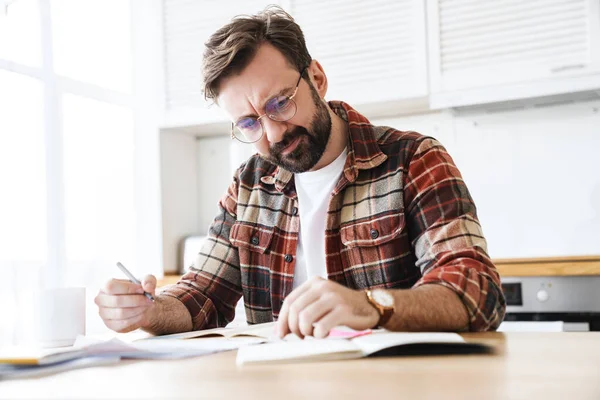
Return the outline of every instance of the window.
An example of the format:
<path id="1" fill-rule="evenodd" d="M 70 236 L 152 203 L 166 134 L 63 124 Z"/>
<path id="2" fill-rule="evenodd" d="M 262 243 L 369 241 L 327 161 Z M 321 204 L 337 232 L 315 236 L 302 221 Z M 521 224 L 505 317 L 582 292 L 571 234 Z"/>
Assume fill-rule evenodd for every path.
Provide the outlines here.
<path id="1" fill-rule="evenodd" d="M 34 0 L 20 0 L 10 4 L 6 16 L 0 15 L 0 58 L 29 66 L 37 67 L 41 66 L 42 61 L 40 21 L 40 17 L 38 1 Z"/>
<path id="2" fill-rule="evenodd" d="M 16 0 L 9 3 L 7 15 L 0 14 L 0 302 L 0 345 L 26 343 L 34 339 L 36 294 L 42 287 L 61 286 L 87 286 L 87 332 L 94 333 L 106 329 L 99 318 L 92 300 L 100 286 L 112 276 L 118 276 L 115 261 L 122 261 L 136 274 L 138 264 L 144 264 L 143 273 L 161 274 L 160 250 L 155 250 L 160 240 L 160 208 L 158 184 L 158 137 L 156 107 L 148 98 L 159 79 L 146 69 L 135 77 L 132 66 L 154 64 L 160 51 L 160 40 L 151 41 L 157 52 L 149 51 L 148 37 L 159 37 L 160 23 L 159 3 L 142 0 Z M 132 51 L 135 43 L 142 43 L 137 52 Z M 134 90 L 136 86 L 144 89 L 144 95 Z M 135 18 L 132 10 L 138 10 Z"/>
<path id="3" fill-rule="evenodd" d="M 57 74 L 103 87 L 109 89 L 131 93 L 131 62 L 130 17 L 129 2 L 121 0 L 85 1 L 77 0 L 51 0 L 51 9 L 54 67 Z"/>
<path id="4" fill-rule="evenodd" d="M 27 310 L 31 316 L 33 283 L 40 275 L 41 267 L 47 263 L 47 232 L 46 163 L 44 139 L 42 85 L 39 80 L 0 69 L 0 171 L 0 305 L 0 348 L 3 344 L 16 342 L 18 338 L 30 338 L 32 320 L 18 319 Z"/>
<path id="5" fill-rule="evenodd" d="M 90 262 L 94 260 L 110 265 L 116 260 L 120 260 L 127 265 L 131 265 L 133 261 L 135 212 L 134 206 L 133 141 L 133 119 L 131 110 L 126 108 L 71 94 L 66 94 L 63 99 L 63 128 L 66 219 L 66 252 L 69 269 L 77 269 L 77 264 Z"/>
<path id="6" fill-rule="evenodd" d="M 45 262 L 47 258 L 46 245 L 46 166 L 43 119 L 43 98 L 41 81 L 11 72 L 0 70 L 0 108 L 2 115 L 0 119 L 0 181 L 1 185 L 0 206 L 0 244 L 0 260 L 27 260 L 39 262 Z"/>

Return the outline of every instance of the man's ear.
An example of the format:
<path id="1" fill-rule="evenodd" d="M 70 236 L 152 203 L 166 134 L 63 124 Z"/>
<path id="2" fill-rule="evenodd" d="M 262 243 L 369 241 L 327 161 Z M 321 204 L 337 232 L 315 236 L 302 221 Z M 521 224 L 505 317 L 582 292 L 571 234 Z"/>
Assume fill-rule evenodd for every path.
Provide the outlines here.
<path id="1" fill-rule="evenodd" d="M 321 98 L 324 99 L 327 92 L 328 86 L 328 82 L 327 77 L 323 68 L 318 61 L 313 59 L 307 70 L 311 82 Z"/>

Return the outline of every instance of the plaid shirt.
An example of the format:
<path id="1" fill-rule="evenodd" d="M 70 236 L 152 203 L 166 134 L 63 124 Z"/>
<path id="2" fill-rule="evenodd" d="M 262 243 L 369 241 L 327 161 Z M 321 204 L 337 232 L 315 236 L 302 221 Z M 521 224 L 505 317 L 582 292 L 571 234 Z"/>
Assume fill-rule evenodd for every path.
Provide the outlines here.
<path id="1" fill-rule="evenodd" d="M 345 103 L 331 101 L 330 106 L 335 113 L 349 123 L 348 153 L 343 172 L 333 191 L 328 210 L 325 235 L 326 265 L 329 279 L 353 289 L 381 288 L 406 289 L 429 284 L 442 285 L 456 292 L 468 311 L 471 331 L 497 329 L 505 314 L 505 302 L 500 286 L 499 275 L 487 253 L 487 245 L 476 215 L 476 208 L 458 169 L 442 145 L 434 139 L 414 132 L 403 132 L 387 127 L 375 126 Z M 219 203 L 219 213 L 210 227 L 208 237 L 194 264 L 177 284 L 166 288 L 163 294 L 179 299 L 190 311 L 194 330 L 224 326 L 233 319 L 237 302 L 243 295 L 247 320 L 251 324 L 272 321 L 277 318 L 285 298 L 292 290 L 300 225 L 298 202 L 292 173 L 254 155 L 237 170 L 232 183 Z"/>

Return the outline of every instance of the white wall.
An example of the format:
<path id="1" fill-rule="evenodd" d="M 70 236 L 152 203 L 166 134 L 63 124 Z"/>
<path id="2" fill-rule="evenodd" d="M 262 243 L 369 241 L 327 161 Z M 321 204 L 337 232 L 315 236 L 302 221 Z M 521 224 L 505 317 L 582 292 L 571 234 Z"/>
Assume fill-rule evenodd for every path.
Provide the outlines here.
<path id="1" fill-rule="evenodd" d="M 177 272 L 179 260 L 179 246 L 181 239 L 188 235 L 198 233 L 198 216 L 199 210 L 197 192 L 198 184 L 196 140 L 193 136 L 170 131 L 161 133 L 161 184 L 163 247 L 163 266 L 165 272 Z"/>
<path id="2" fill-rule="evenodd" d="M 414 130 L 436 137 L 446 146 L 462 173 L 478 208 L 478 212 L 489 246 L 490 255 L 494 258 L 510 258 L 600 254 L 600 133 L 600 101 L 490 113 L 485 112 L 456 114 L 449 111 L 435 114 L 373 121 L 400 129 Z"/>
<path id="3" fill-rule="evenodd" d="M 230 145 L 231 139 L 226 136 L 216 136 L 214 137 L 207 137 L 198 139 L 196 144 L 198 184 L 198 229 L 201 234 L 205 234 L 210 223 L 212 222 L 218 211 L 218 201 L 226 190 L 231 182 L 233 174 L 232 167 L 230 161 L 231 156 Z"/>

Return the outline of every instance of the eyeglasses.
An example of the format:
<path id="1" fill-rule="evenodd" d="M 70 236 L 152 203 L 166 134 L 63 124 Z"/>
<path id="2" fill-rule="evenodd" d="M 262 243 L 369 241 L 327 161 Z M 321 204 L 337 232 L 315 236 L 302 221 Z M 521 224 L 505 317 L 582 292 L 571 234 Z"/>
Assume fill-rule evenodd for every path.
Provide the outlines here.
<path id="1" fill-rule="evenodd" d="M 297 105 L 293 99 L 297 93 L 301 79 L 306 69 L 305 67 L 300 73 L 300 76 L 295 86 L 294 92 L 289 96 L 282 95 L 276 96 L 268 100 L 265 104 L 265 114 L 258 117 L 245 117 L 232 124 L 231 133 L 231 138 L 236 139 L 244 143 L 254 143 L 261 139 L 264 133 L 264 130 L 261 119 L 265 116 L 274 121 L 281 122 L 287 121 L 294 117 L 297 111 Z"/>

